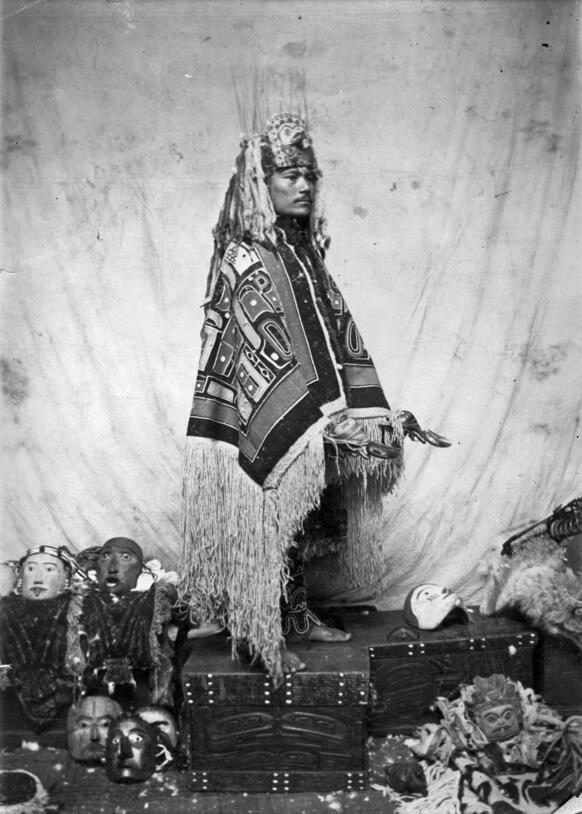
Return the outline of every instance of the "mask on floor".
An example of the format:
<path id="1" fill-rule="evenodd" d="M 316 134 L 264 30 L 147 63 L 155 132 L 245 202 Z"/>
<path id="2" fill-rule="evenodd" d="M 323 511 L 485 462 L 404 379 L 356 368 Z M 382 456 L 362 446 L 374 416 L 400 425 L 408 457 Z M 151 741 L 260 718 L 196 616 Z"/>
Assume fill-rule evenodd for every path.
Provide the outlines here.
<path id="1" fill-rule="evenodd" d="M 70 708 L 67 719 L 67 727 L 68 749 L 73 759 L 79 762 L 93 764 L 105 762 L 106 745 L 110 724 L 122 714 L 121 706 L 109 696 L 85 696 Z"/>
<path id="2" fill-rule="evenodd" d="M 154 727 L 136 715 L 118 717 L 110 726 L 106 747 L 105 766 L 108 779 L 117 783 L 125 783 L 142 782 L 148 779 L 156 770 L 157 737 Z"/>
<path id="3" fill-rule="evenodd" d="M 178 733 L 175 719 L 171 712 L 166 708 L 161 706 L 151 705 L 141 707 L 136 710 L 135 714 L 155 728 L 157 737 L 156 766 L 156 771 L 164 771 L 172 767 L 175 757 L 175 753 L 178 743 Z"/>

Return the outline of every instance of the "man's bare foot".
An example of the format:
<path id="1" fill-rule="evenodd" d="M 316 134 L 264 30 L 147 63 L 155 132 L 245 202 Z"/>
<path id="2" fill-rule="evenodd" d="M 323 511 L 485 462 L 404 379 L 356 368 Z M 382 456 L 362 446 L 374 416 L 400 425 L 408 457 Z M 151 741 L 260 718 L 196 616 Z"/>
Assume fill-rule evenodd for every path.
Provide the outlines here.
<path id="1" fill-rule="evenodd" d="M 341 630 L 326 625 L 322 623 L 315 623 L 311 622 L 308 631 L 302 634 L 297 633 L 293 633 L 288 636 L 288 641 L 308 641 L 326 643 L 342 643 L 351 640 L 351 634 Z"/>
<path id="2" fill-rule="evenodd" d="M 293 673 L 303 671 L 305 670 L 307 665 L 303 662 L 301 660 L 297 654 L 287 649 L 285 645 L 281 645 L 281 665 L 283 673 Z"/>
<path id="3" fill-rule="evenodd" d="M 322 624 L 318 625 L 312 625 L 309 630 L 304 636 L 305 640 L 332 643 L 345 642 L 351 639 L 351 634 L 341 630 Z"/>

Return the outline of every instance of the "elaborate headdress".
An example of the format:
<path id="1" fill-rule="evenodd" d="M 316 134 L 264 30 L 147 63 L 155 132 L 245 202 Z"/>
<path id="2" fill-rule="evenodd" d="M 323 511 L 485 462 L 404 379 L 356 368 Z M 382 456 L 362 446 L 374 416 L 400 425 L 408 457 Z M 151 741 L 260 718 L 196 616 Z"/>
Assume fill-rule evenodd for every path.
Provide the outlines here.
<path id="1" fill-rule="evenodd" d="M 288 94 L 285 102 L 280 98 L 278 104 L 272 105 L 265 92 L 266 88 L 255 78 L 255 83 L 244 99 L 240 85 L 235 84 L 240 121 L 245 133 L 240 143 L 241 147 L 218 220 L 214 230 L 214 251 L 207 284 L 206 301 L 211 299 L 218 275 L 219 266 L 225 251 L 231 240 L 247 236 L 255 241 L 277 244 L 276 217 L 268 190 L 268 181 L 273 171 L 285 167 L 309 167 L 314 171 L 315 184 L 310 222 L 310 233 L 316 249 L 323 255 L 329 244 L 329 239 L 325 234 L 325 221 L 321 204 L 320 185 L 321 177 L 308 131 L 305 97 L 298 101 L 296 94 Z M 304 83 L 294 77 L 295 88 L 304 91 Z M 273 108 L 279 108 L 279 112 L 273 113 Z"/>
<path id="2" fill-rule="evenodd" d="M 270 117 L 266 124 L 265 131 L 260 134 L 261 155 L 262 167 L 267 178 L 274 170 L 289 167 L 307 167 L 317 171 L 317 164 L 312 145 L 312 141 L 307 131 L 306 123 L 299 115 L 289 112 L 283 112 Z"/>

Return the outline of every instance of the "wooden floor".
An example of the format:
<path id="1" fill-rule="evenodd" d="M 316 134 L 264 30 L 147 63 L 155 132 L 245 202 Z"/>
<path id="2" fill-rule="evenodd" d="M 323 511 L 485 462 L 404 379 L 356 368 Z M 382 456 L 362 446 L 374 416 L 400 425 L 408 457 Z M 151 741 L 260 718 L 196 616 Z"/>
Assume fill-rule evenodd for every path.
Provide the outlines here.
<path id="1" fill-rule="evenodd" d="M 155 776 L 145 783 L 126 785 L 114 784 L 107 780 L 103 767 L 87 768 L 73 762 L 66 750 L 41 748 L 35 750 L 21 749 L 0 754 L 0 769 L 25 769 L 37 775 L 50 796 L 50 802 L 45 814 L 393 814 L 394 808 L 382 792 L 374 789 L 356 792 L 313 792 L 297 794 L 265 794 L 195 793 L 187 790 L 187 777 L 186 773 L 172 772 Z"/>

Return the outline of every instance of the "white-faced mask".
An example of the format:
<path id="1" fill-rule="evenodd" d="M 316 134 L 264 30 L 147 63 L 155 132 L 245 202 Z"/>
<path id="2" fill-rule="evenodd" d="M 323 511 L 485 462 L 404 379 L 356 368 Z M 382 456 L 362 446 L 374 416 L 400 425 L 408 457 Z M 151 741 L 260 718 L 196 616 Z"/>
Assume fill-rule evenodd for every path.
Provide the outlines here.
<path id="1" fill-rule="evenodd" d="M 412 626 L 424 630 L 433 630 L 439 626 L 452 611 L 459 609 L 466 613 L 465 606 L 460 596 L 447 588 L 434 584 L 422 584 L 412 589 L 407 596 L 404 605 L 404 616 L 407 623 Z"/>

